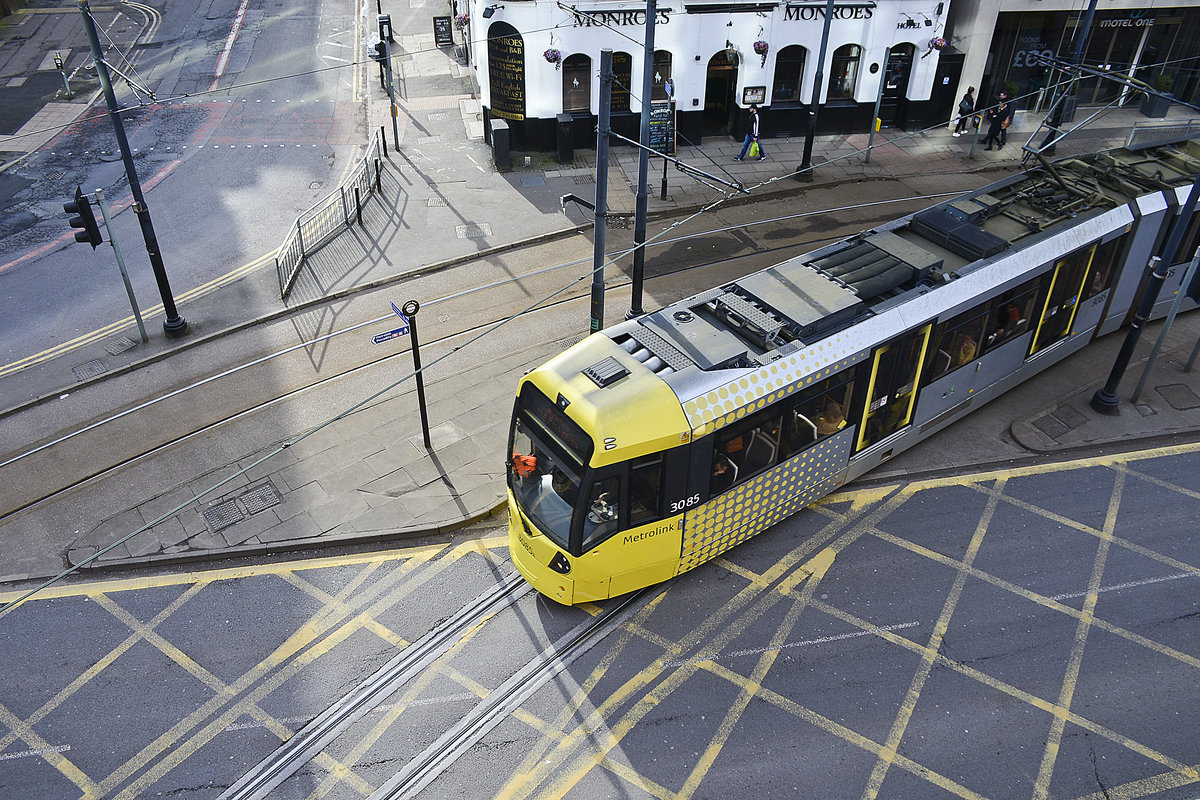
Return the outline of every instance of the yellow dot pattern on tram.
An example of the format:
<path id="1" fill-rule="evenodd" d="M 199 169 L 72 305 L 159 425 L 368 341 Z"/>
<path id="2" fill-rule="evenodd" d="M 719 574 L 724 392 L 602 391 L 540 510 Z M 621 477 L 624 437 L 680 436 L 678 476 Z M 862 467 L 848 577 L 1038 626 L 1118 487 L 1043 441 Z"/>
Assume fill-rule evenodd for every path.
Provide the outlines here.
<path id="1" fill-rule="evenodd" d="M 847 430 L 815 444 L 790 460 L 711 500 L 685 516 L 681 557 L 676 575 L 685 572 L 705 562 L 804 507 L 839 485 L 853 439 L 852 432 Z"/>
<path id="2" fill-rule="evenodd" d="M 694 438 L 699 438 L 815 382 L 843 370 L 856 360 L 850 357 L 857 349 L 847 334 L 834 336 L 805 351 L 783 358 L 684 403 L 684 410 Z"/>

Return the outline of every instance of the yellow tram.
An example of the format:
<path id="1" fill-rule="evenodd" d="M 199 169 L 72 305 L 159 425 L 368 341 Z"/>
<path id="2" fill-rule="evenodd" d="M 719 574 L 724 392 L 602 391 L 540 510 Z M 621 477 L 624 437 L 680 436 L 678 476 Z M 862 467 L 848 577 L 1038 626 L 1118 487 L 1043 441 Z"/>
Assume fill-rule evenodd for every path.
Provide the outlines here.
<path id="1" fill-rule="evenodd" d="M 1146 262 L 1159 246 L 1200 165 L 1200 149 L 1190 144 L 1143 152 L 1117 151 L 1059 161 L 796 258 L 596 333 L 521 378 L 511 429 L 508 469 L 510 551 L 516 567 L 539 592 L 566 605 L 601 600 L 672 578 L 698 566 L 930 435 L 1124 322 L 1141 289 Z M 1171 263 L 1185 262 L 1200 242 L 1200 225 L 1191 224 Z M 1163 314 L 1184 273 L 1176 269 L 1155 312 Z"/>

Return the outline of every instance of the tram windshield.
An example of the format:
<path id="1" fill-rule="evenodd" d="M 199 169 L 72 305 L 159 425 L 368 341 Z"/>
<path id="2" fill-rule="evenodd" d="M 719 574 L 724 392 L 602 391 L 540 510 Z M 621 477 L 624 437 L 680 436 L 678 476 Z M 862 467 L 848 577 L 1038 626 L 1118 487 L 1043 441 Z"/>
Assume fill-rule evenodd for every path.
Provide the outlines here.
<path id="1" fill-rule="evenodd" d="M 517 504 L 538 530 L 564 549 L 569 549 L 572 517 L 578 499 L 585 466 L 590 455 L 590 441 L 579 426 L 530 384 L 526 384 L 518 400 L 510 442 L 509 485 Z"/>

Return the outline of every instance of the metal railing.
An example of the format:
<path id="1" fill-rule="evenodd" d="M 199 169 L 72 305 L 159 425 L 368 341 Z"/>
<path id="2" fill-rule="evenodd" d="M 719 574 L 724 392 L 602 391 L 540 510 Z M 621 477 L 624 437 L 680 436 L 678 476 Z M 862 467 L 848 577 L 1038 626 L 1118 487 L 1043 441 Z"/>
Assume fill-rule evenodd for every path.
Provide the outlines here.
<path id="1" fill-rule="evenodd" d="M 1190 119 L 1169 123 L 1147 123 L 1135 122 L 1133 127 L 1129 134 L 1126 145 L 1127 149 L 1136 150 L 1163 145 L 1186 139 L 1200 138 L 1200 119 L 1194 119 Z"/>
<path id="2" fill-rule="evenodd" d="M 281 299 L 286 299 L 300 273 L 306 258 L 351 224 L 356 217 L 361 221 L 361 204 L 375 191 L 381 191 L 381 159 L 387 157 L 387 147 L 381 130 L 371 141 L 367 151 L 357 164 L 348 178 L 332 193 L 300 215 L 284 242 L 278 249 L 275 259 Z"/>

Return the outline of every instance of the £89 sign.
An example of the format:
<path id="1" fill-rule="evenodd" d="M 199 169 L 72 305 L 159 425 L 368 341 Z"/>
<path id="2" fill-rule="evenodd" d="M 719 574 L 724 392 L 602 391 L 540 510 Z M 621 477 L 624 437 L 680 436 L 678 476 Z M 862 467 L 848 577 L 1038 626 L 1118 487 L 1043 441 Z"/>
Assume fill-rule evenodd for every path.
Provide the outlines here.
<path id="1" fill-rule="evenodd" d="M 1054 53 L 1053 49 L 1044 49 L 1040 50 L 1019 50 L 1015 52 L 1012 64 L 1013 68 L 1030 67 L 1048 67 L 1054 58 Z"/>

